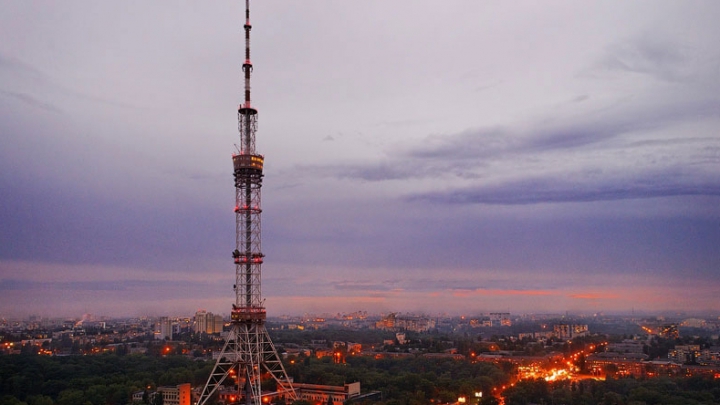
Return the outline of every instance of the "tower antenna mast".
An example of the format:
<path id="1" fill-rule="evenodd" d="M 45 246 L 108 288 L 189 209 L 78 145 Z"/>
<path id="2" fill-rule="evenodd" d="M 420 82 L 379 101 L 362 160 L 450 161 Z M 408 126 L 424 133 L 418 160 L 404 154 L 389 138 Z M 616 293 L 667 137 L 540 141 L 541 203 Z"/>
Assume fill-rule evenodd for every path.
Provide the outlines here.
<path id="1" fill-rule="evenodd" d="M 256 152 L 255 138 L 257 126 L 257 111 L 251 104 L 251 92 L 250 79 L 253 66 L 250 57 L 250 21 L 249 0 L 245 0 L 245 59 L 242 65 L 244 80 L 244 102 L 238 106 L 238 127 L 240 141 L 237 152 L 232 157 L 234 170 L 236 233 L 235 249 L 232 253 L 235 269 L 235 301 L 232 306 L 230 330 L 222 350 L 203 390 L 198 405 L 204 405 L 216 394 L 225 396 L 229 403 L 243 403 L 247 405 L 262 405 L 262 396 L 279 397 L 291 401 L 296 399 L 296 393 L 265 327 L 266 313 L 261 295 L 261 271 L 264 255 L 261 251 L 261 192 L 264 157 Z M 261 383 L 264 378 L 274 380 L 275 391 L 263 393 Z M 224 387 L 233 387 L 229 394 Z"/>

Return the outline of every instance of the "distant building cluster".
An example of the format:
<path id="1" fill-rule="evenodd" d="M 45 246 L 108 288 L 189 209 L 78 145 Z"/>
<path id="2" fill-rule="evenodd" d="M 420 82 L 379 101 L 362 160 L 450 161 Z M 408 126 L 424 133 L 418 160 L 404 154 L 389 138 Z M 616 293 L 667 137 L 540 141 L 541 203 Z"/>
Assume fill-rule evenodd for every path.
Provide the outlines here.
<path id="1" fill-rule="evenodd" d="M 581 324 L 574 325 L 572 324 L 554 324 L 551 331 L 518 333 L 518 339 L 533 339 L 543 341 L 553 338 L 560 340 L 570 340 L 578 337 L 585 336 L 589 333 L 587 325 Z"/>
<path id="2" fill-rule="evenodd" d="M 481 327 L 493 327 L 508 326 L 512 326 L 512 322 L 511 318 L 510 313 L 490 313 L 481 317 L 470 319 L 469 324 L 472 328 Z"/>
<path id="3" fill-rule="evenodd" d="M 528 340 L 534 340 L 543 342 L 546 341 L 554 336 L 552 331 L 545 331 L 541 332 L 527 332 L 518 334 L 518 339 L 523 340 L 523 339 Z"/>
<path id="4" fill-rule="evenodd" d="M 398 315 L 395 313 L 390 313 L 390 314 L 381 318 L 381 320 L 375 323 L 375 328 L 392 331 L 401 331 L 424 332 L 433 329 L 436 325 L 436 321 L 431 318 L 423 316 Z"/>
<path id="5" fill-rule="evenodd" d="M 223 331 L 224 323 L 223 317 L 204 310 L 200 310 L 195 313 L 193 325 L 193 331 L 197 333 L 218 334 Z"/>
<path id="6" fill-rule="evenodd" d="M 678 325 L 673 323 L 674 324 L 668 324 L 664 325 L 660 328 L 659 335 L 666 338 L 675 338 L 675 339 L 679 337 L 679 332 Z"/>
<path id="7" fill-rule="evenodd" d="M 675 363 L 682 364 L 692 364 L 705 365 L 720 366 L 720 346 L 712 346 L 705 349 L 701 349 L 700 345 L 676 345 L 668 354 L 668 360 Z"/>
<path id="8" fill-rule="evenodd" d="M 708 326 L 708 322 L 706 320 L 697 318 L 687 318 L 680 323 L 680 326 L 685 327 L 704 329 Z"/>
<path id="9" fill-rule="evenodd" d="M 605 346 L 604 352 L 595 353 L 588 358 L 592 361 L 596 360 L 602 363 L 604 361 L 643 361 L 648 359 L 648 355 L 644 353 L 644 342 L 638 340 L 626 339 L 621 342 L 615 343 L 610 343 Z"/>
<path id="10" fill-rule="evenodd" d="M 588 325 L 557 324 L 553 326 L 553 335 L 557 338 L 563 340 L 569 340 L 578 337 L 586 336 L 588 333 Z"/>

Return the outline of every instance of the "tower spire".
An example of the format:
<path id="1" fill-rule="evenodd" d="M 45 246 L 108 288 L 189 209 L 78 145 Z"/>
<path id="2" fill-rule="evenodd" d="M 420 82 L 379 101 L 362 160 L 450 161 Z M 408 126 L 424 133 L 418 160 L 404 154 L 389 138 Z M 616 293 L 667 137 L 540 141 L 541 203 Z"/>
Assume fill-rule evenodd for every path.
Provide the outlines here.
<path id="1" fill-rule="evenodd" d="M 252 27 L 250 23 L 250 19 L 249 0 L 246 0 L 246 10 L 245 14 L 246 18 L 244 27 L 245 33 L 245 60 L 242 67 L 244 73 L 245 97 L 243 106 L 246 108 L 251 108 L 250 85 L 250 78 L 253 67 L 250 56 L 250 32 Z"/>
<path id="2" fill-rule="evenodd" d="M 235 390 L 230 396 L 230 402 L 248 405 L 262 405 L 263 396 L 277 396 L 287 400 L 296 400 L 296 393 L 265 327 L 266 313 L 261 295 L 261 271 L 264 255 L 261 251 L 261 193 L 264 157 L 255 151 L 255 138 L 257 126 L 257 110 L 251 105 L 250 88 L 250 78 L 253 67 L 250 57 L 250 35 L 249 0 L 245 0 L 245 59 L 242 66 L 244 77 L 244 101 L 238 107 L 238 130 L 240 137 L 240 145 L 237 152 L 232 156 L 234 172 L 236 241 L 232 256 L 235 268 L 235 301 L 232 305 L 230 329 L 221 353 L 201 394 L 198 404 L 203 405 L 230 380 Z M 275 380 L 276 392 L 264 394 L 261 389 L 262 378 L 271 378 Z"/>
<path id="3" fill-rule="evenodd" d="M 244 26 L 245 36 L 245 59 L 242 66 L 244 78 L 244 102 L 238 106 L 238 115 L 239 129 L 241 138 L 240 149 L 240 154 L 255 154 L 255 141 L 256 119 L 257 110 L 251 104 L 251 74 L 253 67 L 250 56 L 250 32 L 252 28 L 250 21 L 250 17 L 249 0 L 246 0 L 245 22 Z"/>

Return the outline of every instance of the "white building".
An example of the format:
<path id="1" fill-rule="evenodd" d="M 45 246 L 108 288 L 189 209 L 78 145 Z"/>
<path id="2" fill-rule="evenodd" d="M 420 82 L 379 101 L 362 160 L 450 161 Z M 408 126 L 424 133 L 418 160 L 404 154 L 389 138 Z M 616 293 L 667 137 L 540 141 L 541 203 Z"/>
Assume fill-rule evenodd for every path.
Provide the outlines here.
<path id="1" fill-rule="evenodd" d="M 157 391 L 149 393 L 148 398 L 150 403 L 154 403 L 156 395 L 163 395 L 163 405 L 191 405 L 192 401 L 191 394 L 191 387 L 189 383 L 187 383 L 174 386 L 168 386 L 158 387 Z M 139 404 L 142 403 L 144 391 L 140 391 L 133 393 L 132 398 L 133 403 Z"/>

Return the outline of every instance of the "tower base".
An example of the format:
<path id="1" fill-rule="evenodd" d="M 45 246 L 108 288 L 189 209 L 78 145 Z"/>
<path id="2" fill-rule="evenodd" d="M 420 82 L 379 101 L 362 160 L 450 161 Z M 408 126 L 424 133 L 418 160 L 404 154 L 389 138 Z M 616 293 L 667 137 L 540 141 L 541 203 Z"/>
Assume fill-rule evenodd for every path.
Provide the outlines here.
<path id="1" fill-rule="evenodd" d="M 273 398 L 282 398 L 288 403 L 294 401 L 297 397 L 279 356 L 271 340 L 263 322 L 240 322 L 234 321 L 219 357 L 201 394 L 198 405 L 205 405 L 214 394 L 229 393 L 224 387 L 234 389 L 227 402 L 250 405 L 258 405 L 267 404 Z M 261 384 L 263 380 L 270 382 L 274 380 L 274 386 L 263 393 Z"/>

